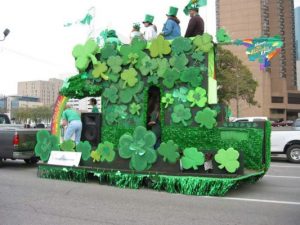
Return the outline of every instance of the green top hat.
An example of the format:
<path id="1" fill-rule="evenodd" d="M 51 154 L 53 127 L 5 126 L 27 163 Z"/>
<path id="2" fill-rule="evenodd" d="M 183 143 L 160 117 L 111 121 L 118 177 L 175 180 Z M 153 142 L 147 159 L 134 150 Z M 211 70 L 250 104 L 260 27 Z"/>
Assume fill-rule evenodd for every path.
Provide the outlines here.
<path id="1" fill-rule="evenodd" d="M 169 9 L 169 11 L 167 15 L 168 16 L 176 16 L 178 11 L 178 8 L 171 6 Z"/>
<path id="2" fill-rule="evenodd" d="M 109 30 L 107 33 L 107 38 L 114 37 L 118 38 L 116 37 L 118 37 L 115 30 Z"/>
<path id="3" fill-rule="evenodd" d="M 184 10 L 183 10 L 186 15 L 188 15 L 189 11 L 190 10 L 199 9 L 199 8 L 207 5 L 207 0 L 190 0 L 188 4 L 185 6 Z"/>
<path id="4" fill-rule="evenodd" d="M 133 28 L 137 30 L 138 32 L 140 29 L 140 23 L 134 23 L 133 26 Z"/>
<path id="5" fill-rule="evenodd" d="M 154 16 L 147 14 L 146 13 L 145 18 L 143 22 L 144 23 L 151 23 L 152 24 L 154 20 Z"/>

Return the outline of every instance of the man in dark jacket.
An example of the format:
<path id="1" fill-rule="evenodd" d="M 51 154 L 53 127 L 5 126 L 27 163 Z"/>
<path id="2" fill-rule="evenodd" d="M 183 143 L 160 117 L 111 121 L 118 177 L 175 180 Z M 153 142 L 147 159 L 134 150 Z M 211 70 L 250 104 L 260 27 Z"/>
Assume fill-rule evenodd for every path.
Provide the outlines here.
<path id="1" fill-rule="evenodd" d="M 191 18 L 188 25 L 186 32 L 185 37 L 193 37 L 199 35 L 203 35 L 204 31 L 204 22 L 203 20 L 198 13 L 198 8 L 197 8 L 194 6 L 189 9 L 189 14 Z"/>

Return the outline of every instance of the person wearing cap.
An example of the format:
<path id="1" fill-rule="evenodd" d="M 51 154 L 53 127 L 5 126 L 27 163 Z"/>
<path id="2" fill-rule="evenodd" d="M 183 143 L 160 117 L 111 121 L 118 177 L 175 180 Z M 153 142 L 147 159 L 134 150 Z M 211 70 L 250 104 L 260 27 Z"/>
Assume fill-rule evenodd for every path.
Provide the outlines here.
<path id="1" fill-rule="evenodd" d="M 144 19 L 143 23 L 145 27 L 144 35 L 144 39 L 147 41 L 150 41 L 156 38 L 157 36 L 157 29 L 155 25 L 153 25 L 154 17 L 154 16 L 147 14 Z"/>
<path id="2" fill-rule="evenodd" d="M 92 107 L 92 113 L 99 113 L 99 109 L 97 107 L 97 100 L 95 98 L 91 98 L 90 100 L 90 104 Z"/>
<path id="3" fill-rule="evenodd" d="M 167 15 L 168 18 L 165 24 L 164 25 L 161 35 L 162 35 L 168 40 L 173 39 L 179 36 L 181 36 L 181 30 L 179 24 L 180 22 L 178 18 L 177 17 L 178 8 L 171 6 Z"/>
<path id="4" fill-rule="evenodd" d="M 193 37 L 199 35 L 203 35 L 204 31 L 204 22 L 198 12 L 199 11 L 198 6 L 197 4 L 192 4 L 188 6 L 188 7 L 190 18 L 191 16 L 185 35 L 185 37 Z"/>
<path id="5" fill-rule="evenodd" d="M 112 30 L 108 30 L 106 34 L 105 44 L 106 43 L 110 43 L 116 46 L 119 45 L 121 45 L 121 42 L 118 37 L 115 30 L 111 29 Z"/>
<path id="6" fill-rule="evenodd" d="M 130 34 L 130 38 L 131 42 L 134 38 L 143 38 L 143 36 L 141 32 L 140 31 L 140 24 L 138 23 L 134 23 L 133 26 L 132 30 Z"/>

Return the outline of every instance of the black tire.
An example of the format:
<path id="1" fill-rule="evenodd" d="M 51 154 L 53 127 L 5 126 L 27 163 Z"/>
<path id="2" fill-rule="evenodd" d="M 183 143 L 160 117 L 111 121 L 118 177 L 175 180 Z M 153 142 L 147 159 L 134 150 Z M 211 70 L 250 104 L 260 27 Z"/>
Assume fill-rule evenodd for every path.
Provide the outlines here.
<path id="1" fill-rule="evenodd" d="M 25 163 L 29 165 L 33 165 L 37 163 L 39 160 L 38 158 L 34 157 L 33 157 L 29 159 L 24 159 Z"/>
<path id="2" fill-rule="evenodd" d="M 4 159 L 0 158 L 0 169 L 3 165 L 3 160 Z"/>
<path id="3" fill-rule="evenodd" d="M 287 150 L 286 154 L 289 161 L 293 163 L 300 163 L 300 145 L 291 145 Z"/>

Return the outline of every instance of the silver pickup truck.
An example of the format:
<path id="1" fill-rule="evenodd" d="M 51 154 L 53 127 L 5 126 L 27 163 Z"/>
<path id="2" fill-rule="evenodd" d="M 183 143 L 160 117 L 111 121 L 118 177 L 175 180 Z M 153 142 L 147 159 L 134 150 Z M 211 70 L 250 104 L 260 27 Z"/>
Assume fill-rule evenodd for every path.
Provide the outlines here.
<path id="1" fill-rule="evenodd" d="M 0 114 L 0 167 L 4 159 L 23 159 L 26 163 L 31 164 L 35 164 L 39 159 L 35 157 L 34 153 L 34 149 L 36 142 L 36 134 L 39 129 L 24 128 L 24 125 L 11 124 L 11 123 L 7 115 L 3 114 Z"/>

